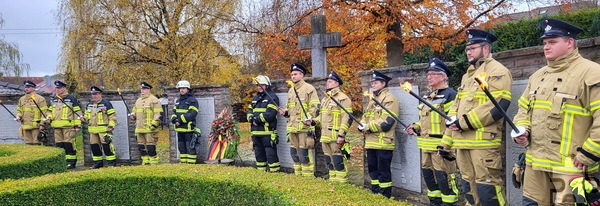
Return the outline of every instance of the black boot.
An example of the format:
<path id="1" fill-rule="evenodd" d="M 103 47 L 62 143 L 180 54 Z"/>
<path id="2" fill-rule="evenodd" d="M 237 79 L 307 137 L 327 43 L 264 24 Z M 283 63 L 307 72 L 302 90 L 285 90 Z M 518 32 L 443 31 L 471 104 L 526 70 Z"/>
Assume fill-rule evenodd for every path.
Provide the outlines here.
<path id="1" fill-rule="evenodd" d="M 66 161 L 67 165 L 67 169 L 75 169 L 76 167 L 76 160 L 68 160 Z"/>
<path id="2" fill-rule="evenodd" d="M 377 194 L 381 192 L 380 190 L 382 189 L 377 185 L 371 185 L 371 192 L 375 194 Z"/>
<path id="3" fill-rule="evenodd" d="M 94 166 L 93 164 L 92 169 L 98 169 L 102 167 L 103 167 L 103 160 L 99 160 L 101 161 L 94 161 Z"/>
<path id="4" fill-rule="evenodd" d="M 107 164 L 108 167 L 112 167 L 117 166 L 117 164 L 116 160 L 109 160 Z"/>

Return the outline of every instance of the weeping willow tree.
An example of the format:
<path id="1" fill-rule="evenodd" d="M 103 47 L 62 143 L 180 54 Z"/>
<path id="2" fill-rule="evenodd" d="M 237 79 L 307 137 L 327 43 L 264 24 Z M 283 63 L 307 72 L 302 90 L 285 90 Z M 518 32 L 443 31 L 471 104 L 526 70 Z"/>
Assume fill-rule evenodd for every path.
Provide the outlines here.
<path id="1" fill-rule="evenodd" d="M 65 34 L 62 44 L 61 64 L 58 70 L 65 74 L 65 80 L 76 85 L 78 90 L 82 90 L 91 85 L 97 85 L 109 88 L 137 88 L 140 80 L 159 86 L 172 86 L 181 79 L 189 80 L 193 84 L 230 84 L 240 73 L 241 67 L 215 39 L 222 30 L 221 26 L 233 13 L 239 0 L 61 0 L 58 17 Z"/>
<path id="2" fill-rule="evenodd" d="M 6 41 L 0 38 L 0 70 L 1 68 L 0 76 L 23 76 L 23 74 L 28 74 L 30 67 L 29 65 L 21 62 L 22 55 L 18 48 L 18 45 Z M 0 17 L 0 28 L 3 26 L 4 20 Z"/>

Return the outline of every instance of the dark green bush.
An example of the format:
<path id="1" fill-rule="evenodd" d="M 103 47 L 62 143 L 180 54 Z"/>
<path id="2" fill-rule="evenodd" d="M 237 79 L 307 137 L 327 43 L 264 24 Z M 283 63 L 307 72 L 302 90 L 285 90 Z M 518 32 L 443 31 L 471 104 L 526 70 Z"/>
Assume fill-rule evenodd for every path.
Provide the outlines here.
<path id="1" fill-rule="evenodd" d="M 493 53 L 535 46 L 542 45 L 541 37 L 543 32 L 540 26 L 540 21 L 546 17 L 550 17 L 559 19 L 580 27 L 585 31 L 578 35 L 578 39 L 585 39 L 600 36 L 600 8 L 591 8 L 593 9 L 582 10 L 571 13 L 567 13 L 540 17 L 533 19 L 526 19 L 499 24 L 496 28 L 489 31 L 497 36 L 498 40 L 493 43 Z M 431 57 L 437 57 L 446 62 L 455 62 L 455 64 L 451 69 L 454 74 L 450 79 L 451 86 L 456 87 L 460 84 L 460 80 L 466 69 L 469 66 L 464 53 L 465 46 L 465 42 L 453 45 L 449 43 L 444 52 L 431 52 L 427 46 L 417 49 L 412 53 L 408 53 L 404 54 L 405 64 L 422 63 L 428 62 Z"/>
<path id="2" fill-rule="evenodd" d="M 140 166 L 107 168 L 76 172 L 70 172 L 18 180 L 7 180 L 0 184 L 0 201 L 4 205 L 398 205 L 403 203 L 387 199 L 382 196 L 372 194 L 367 190 L 352 185 L 328 182 L 322 179 L 301 177 L 288 174 L 279 173 L 271 174 L 252 169 L 218 165 L 159 165 L 157 166 Z"/>
<path id="3" fill-rule="evenodd" d="M 0 146 L 0 179 L 14 179 L 37 176 L 54 173 L 62 172 L 66 171 L 64 150 L 55 147 L 35 146 L 19 144 L 5 144 Z"/>

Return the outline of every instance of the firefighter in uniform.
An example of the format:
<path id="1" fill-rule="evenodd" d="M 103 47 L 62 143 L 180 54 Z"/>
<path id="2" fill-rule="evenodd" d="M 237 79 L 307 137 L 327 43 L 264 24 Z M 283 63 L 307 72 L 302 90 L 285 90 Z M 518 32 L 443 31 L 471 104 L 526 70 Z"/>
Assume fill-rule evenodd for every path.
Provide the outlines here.
<path id="1" fill-rule="evenodd" d="M 79 101 L 72 95 L 68 93 L 66 86 L 68 85 L 63 82 L 58 80 L 54 82 L 56 94 L 51 99 L 51 105 L 49 108 L 49 113 L 47 116 L 47 121 L 54 129 L 54 135 L 56 146 L 64 149 L 66 154 L 67 169 L 74 169 L 76 166 L 77 157 L 75 147 L 75 140 L 76 134 L 80 131 L 81 127 L 82 113 Z"/>
<path id="2" fill-rule="evenodd" d="M 344 107 L 345 111 L 352 112 L 352 103 L 350 98 L 339 89 L 343 82 L 339 75 L 332 70 L 327 77 L 326 88 L 326 95 L 321 101 L 321 108 L 318 116 L 311 120 L 307 120 L 305 124 L 313 126 L 320 125 L 321 127 L 321 135 L 320 142 L 322 143 L 323 151 L 325 155 L 325 161 L 329 170 L 329 180 L 339 182 L 347 182 L 347 169 L 345 166 L 346 157 L 341 150 L 347 143 L 345 140 L 346 133 L 352 121 L 347 113 L 342 110 L 332 99 L 333 98 Z"/>
<path id="3" fill-rule="evenodd" d="M 176 100 L 171 117 L 171 121 L 177 134 L 178 140 L 178 148 L 180 155 L 180 163 L 184 163 L 195 164 L 197 159 L 196 150 L 196 145 L 197 141 L 194 137 L 195 133 L 196 117 L 199 111 L 198 106 L 199 108 L 198 101 L 190 94 L 191 86 L 189 82 L 190 81 L 182 80 L 177 83 L 176 88 L 178 88 L 181 96 Z"/>
<path id="4" fill-rule="evenodd" d="M 279 113 L 288 119 L 287 127 L 288 139 L 291 144 L 290 152 L 294 163 L 294 173 L 297 175 L 310 176 L 314 176 L 314 158 L 313 154 L 315 142 L 314 127 L 305 125 L 304 121 L 316 116 L 319 108 L 319 101 L 317 93 L 315 89 L 311 84 L 307 83 L 303 79 L 307 71 L 304 66 L 298 63 L 291 64 L 291 81 L 295 84 L 288 92 L 287 109 L 280 108 Z"/>
<path id="5" fill-rule="evenodd" d="M 18 102 L 16 115 L 17 117 L 15 120 L 21 124 L 20 131 L 21 136 L 25 143 L 29 145 L 41 145 L 38 135 L 45 129 L 43 124 L 44 119 L 43 118 L 47 112 L 48 108 L 47 103 L 45 98 L 35 92 L 36 84 L 28 80 L 24 81 L 25 91 L 26 94 L 21 97 Z"/>
<path id="6" fill-rule="evenodd" d="M 503 138 L 503 117 L 499 109 L 507 109 L 510 103 L 511 96 L 510 92 L 513 80 L 510 71 L 500 63 L 492 58 L 492 49 L 491 44 L 498 38 L 492 34 L 478 29 L 470 29 L 466 32 L 468 40 L 465 52 L 470 65 L 463 77 L 454 103 L 450 109 L 449 114 L 454 120 L 449 122 L 449 128 L 445 130 L 440 149 L 446 151 L 451 148 L 457 149 L 456 154 L 457 165 L 460 169 L 462 181 L 462 190 L 469 205 L 506 205 L 506 200 L 503 179 L 504 174 L 503 169 L 501 149 Z M 488 89 L 502 108 L 495 108 L 492 102 L 487 97 L 474 78 L 483 76 L 489 87 Z"/>
<path id="7" fill-rule="evenodd" d="M 547 64 L 530 76 L 528 84 L 518 102 L 519 109 L 514 119 L 517 126 L 521 127 L 524 134 L 513 137 L 515 142 L 522 145 L 527 145 L 526 158 L 526 166 L 523 185 L 523 205 L 574 205 L 572 190 L 569 180 L 582 172 L 585 167 L 589 173 L 597 172 L 600 159 L 600 123 L 597 119 L 600 107 L 600 65 L 582 57 L 578 51 L 576 37 L 583 29 L 559 20 L 548 18 L 541 21 L 541 28 L 544 32 L 541 38 L 544 45 L 543 49 Z"/>
<path id="8" fill-rule="evenodd" d="M 368 170 L 371 181 L 371 192 L 381 194 L 389 198 L 391 195 L 392 179 L 390 167 L 393 155 L 393 151 L 395 147 L 395 129 L 397 124 L 392 115 L 397 117 L 400 111 L 400 105 L 398 100 L 389 90 L 388 85 L 391 78 L 377 71 L 374 71 L 371 83 L 373 98 L 379 102 L 393 114 L 389 113 L 371 99 L 364 111 L 363 118 L 357 129 L 365 135 L 365 142 Z"/>
<path id="9" fill-rule="evenodd" d="M 163 110 L 159 100 L 153 95 L 151 93 L 152 86 L 145 82 L 141 82 L 141 96 L 136 100 L 135 105 L 129 117 L 134 120 L 136 125 L 135 132 L 137 139 L 138 147 L 142 161 L 142 165 L 153 164 L 159 164 L 159 159 L 156 148 L 156 143 L 158 140 L 158 135 L 160 123 L 160 117 Z"/>
<path id="10" fill-rule="evenodd" d="M 111 103 L 102 97 L 103 91 L 99 88 L 95 86 L 90 87 L 91 101 L 87 104 L 84 116 L 86 122 L 87 120 L 90 140 L 90 146 L 92 154 L 92 159 L 94 162 L 93 169 L 97 169 L 104 166 L 103 155 L 105 156 L 108 166 L 116 166 L 116 158 L 114 145 L 112 143 L 113 138 L 112 131 L 116 125 L 117 115 Z"/>
<path id="11" fill-rule="evenodd" d="M 406 132 L 411 135 L 420 134 L 420 137 L 417 138 L 418 146 L 421 150 L 421 169 L 423 177 L 428 189 L 428 196 L 430 201 L 430 205 L 457 205 L 458 197 L 458 190 L 456 187 L 456 179 L 455 175 L 456 169 L 456 162 L 452 159 L 436 155 L 437 151 L 446 128 L 445 119 L 439 114 L 423 104 L 418 105 L 420 118 L 419 122 L 409 125 Z M 424 97 L 428 102 L 440 111 L 447 113 L 454 101 L 457 92 L 452 88 L 448 86 L 448 77 L 452 74 L 444 62 L 434 57 L 429 63 L 427 74 L 428 83 L 432 91 L 428 96 Z"/>
<path id="12" fill-rule="evenodd" d="M 277 153 L 277 149 L 278 139 L 276 131 L 279 100 L 277 96 L 273 93 L 272 93 L 270 80 L 267 76 L 259 75 L 255 78 L 258 93 L 256 94 L 251 103 L 247 113 L 247 119 L 251 126 L 252 141 L 256 160 L 256 168 L 263 171 L 277 172 L 280 168 L 280 164 Z"/>

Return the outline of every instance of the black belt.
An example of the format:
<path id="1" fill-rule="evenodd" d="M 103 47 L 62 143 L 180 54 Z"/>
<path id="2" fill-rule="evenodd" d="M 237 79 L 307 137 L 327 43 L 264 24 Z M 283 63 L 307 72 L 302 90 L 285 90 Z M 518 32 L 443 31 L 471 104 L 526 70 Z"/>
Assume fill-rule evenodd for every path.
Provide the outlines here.
<path id="1" fill-rule="evenodd" d="M 443 135 L 441 134 L 430 134 L 427 136 L 431 137 L 436 138 L 443 138 Z"/>

